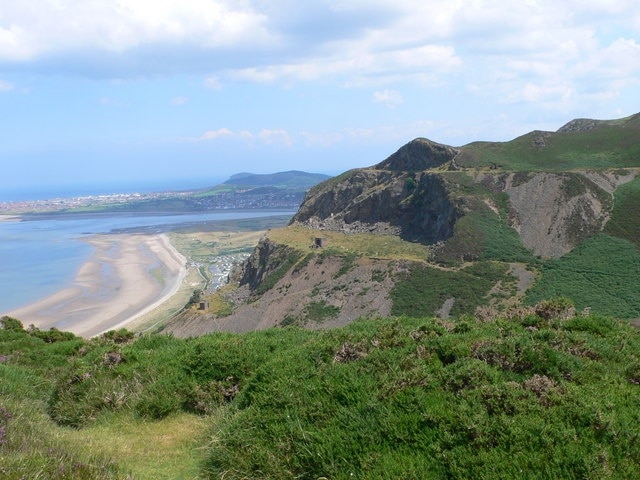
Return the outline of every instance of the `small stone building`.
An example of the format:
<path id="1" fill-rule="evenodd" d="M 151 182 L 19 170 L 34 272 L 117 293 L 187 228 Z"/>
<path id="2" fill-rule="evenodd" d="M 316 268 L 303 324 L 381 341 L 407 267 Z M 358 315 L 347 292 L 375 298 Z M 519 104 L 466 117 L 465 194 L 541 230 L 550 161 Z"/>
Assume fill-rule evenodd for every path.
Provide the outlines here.
<path id="1" fill-rule="evenodd" d="M 314 244 L 313 242 L 312 248 L 321 248 L 325 247 L 327 243 L 327 239 L 322 237 L 315 237 L 314 240 Z"/>

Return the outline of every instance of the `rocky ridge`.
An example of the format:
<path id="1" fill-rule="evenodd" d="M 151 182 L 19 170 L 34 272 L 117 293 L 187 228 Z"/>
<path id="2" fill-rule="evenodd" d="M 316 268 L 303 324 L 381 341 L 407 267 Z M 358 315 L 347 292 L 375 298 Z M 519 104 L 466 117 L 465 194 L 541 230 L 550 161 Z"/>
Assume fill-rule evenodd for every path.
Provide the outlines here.
<path id="1" fill-rule="evenodd" d="M 322 232 L 338 232 L 346 236 L 366 234 L 396 236 L 406 241 L 428 245 L 432 253 L 421 261 L 400 261 L 357 254 L 346 273 L 342 271 L 349 251 L 327 249 L 300 251 L 292 259 L 295 249 L 265 238 L 234 279 L 244 294 L 237 297 L 235 311 L 230 317 L 215 320 L 215 329 L 242 331 L 292 323 L 323 327 L 341 325 L 363 316 L 388 315 L 392 305 L 391 294 L 397 283 L 423 264 L 434 271 L 441 269 L 454 275 L 469 265 L 487 258 L 507 263 L 509 272 L 524 271 L 526 264 L 513 263 L 513 254 L 493 253 L 487 257 L 487 243 L 499 230 L 509 237 L 510 230 L 526 252 L 542 259 L 559 258 L 603 230 L 611 217 L 617 189 L 635 178 L 640 171 L 638 167 L 585 168 L 562 171 L 509 171 L 496 163 L 484 168 L 461 166 L 457 161 L 467 147 L 455 148 L 420 138 L 410 142 L 383 161 L 368 168 L 355 169 L 311 188 L 288 228 L 308 229 L 310 247 L 314 236 L 322 237 Z M 575 120 L 556 132 L 534 132 L 525 137 L 540 140 L 529 145 L 534 155 L 545 150 L 547 142 L 559 136 L 596 131 L 604 125 L 609 128 L 617 122 Z M 497 297 L 515 294 L 506 286 L 507 276 L 486 291 L 485 302 L 501 302 Z M 458 300 L 453 295 L 445 295 L 431 313 L 446 316 Z M 306 321 L 314 304 L 335 312 L 317 324 Z M 633 132 L 635 117 L 619 123 Z M 268 281 L 274 284 L 265 291 L 257 293 Z M 377 272 L 385 272 L 383 282 Z M 278 279 L 272 275 L 279 270 Z"/>

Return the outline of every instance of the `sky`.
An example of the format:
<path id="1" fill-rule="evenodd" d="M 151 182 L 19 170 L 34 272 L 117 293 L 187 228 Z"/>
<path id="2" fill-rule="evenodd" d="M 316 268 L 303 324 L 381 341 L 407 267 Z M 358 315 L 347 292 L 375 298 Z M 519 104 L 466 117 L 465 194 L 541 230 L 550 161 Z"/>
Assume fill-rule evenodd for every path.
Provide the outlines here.
<path id="1" fill-rule="evenodd" d="M 107 185 L 179 188 L 217 184 L 237 172 L 270 173 L 295 169 L 334 175 L 353 168 L 377 164 L 413 138 L 422 137 L 457 147 L 477 140 L 506 141 L 535 129 L 554 131 L 573 118 L 617 119 L 640 112 L 640 11 L 635 0 L 291 0 L 0 0 L 0 198 L 47 189 L 72 192 Z"/>

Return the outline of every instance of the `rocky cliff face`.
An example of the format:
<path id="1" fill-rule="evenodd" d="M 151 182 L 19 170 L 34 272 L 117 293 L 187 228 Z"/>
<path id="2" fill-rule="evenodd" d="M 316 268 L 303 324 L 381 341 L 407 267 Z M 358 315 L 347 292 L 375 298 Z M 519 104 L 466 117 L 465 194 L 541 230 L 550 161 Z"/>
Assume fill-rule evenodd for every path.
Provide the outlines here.
<path id="1" fill-rule="evenodd" d="M 267 238 L 262 238 L 250 256 L 239 268 L 230 274 L 230 279 L 237 282 L 242 286 L 246 285 L 253 291 L 270 275 L 283 265 L 287 263 L 287 259 L 291 258 L 293 254 L 297 260 L 298 257 L 295 252 L 290 248 L 284 245 L 280 245 L 271 241 Z"/>
<path id="2" fill-rule="evenodd" d="M 405 240 L 427 243 L 435 243 L 446 239 L 452 234 L 455 221 L 460 215 L 460 211 L 450 198 L 446 183 L 440 175 L 428 172 L 429 168 L 440 166 L 452 161 L 457 150 L 419 138 L 407 145 L 384 161 L 372 168 L 355 170 L 317 186 L 308 193 L 297 214 L 293 218 L 290 224 L 300 224 L 319 229 L 339 230 L 352 233 L 367 232 L 398 235 Z"/>
<path id="3" fill-rule="evenodd" d="M 417 172 L 426 170 L 444 165 L 452 161 L 459 152 L 459 150 L 450 146 L 437 143 L 424 138 L 417 138 L 405 145 L 381 163 L 377 164 L 375 168 L 383 170 Z"/>
<path id="4" fill-rule="evenodd" d="M 534 254 L 546 258 L 563 256 L 586 239 L 601 231 L 610 217 L 613 201 L 613 193 L 619 185 L 634 179 L 634 170 L 591 170 L 567 172 L 504 172 L 487 170 L 480 173 L 456 171 L 455 158 L 459 151 L 454 148 L 417 138 L 374 167 L 352 171 L 319 185 L 310 191 L 291 224 L 305 225 L 312 228 L 342 231 L 349 233 L 367 232 L 398 235 L 404 240 L 429 244 L 444 243 L 454 235 L 456 222 L 462 217 L 473 212 L 473 206 L 479 198 L 486 204 L 493 203 L 489 192 L 481 193 L 482 186 L 495 194 L 507 194 L 510 212 L 506 219 L 508 225 L 517 231 L 524 246 Z M 478 255 L 460 253 L 462 258 L 471 258 Z M 585 122 L 576 121 L 568 125 L 583 125 Z"/>
<path id="5" fill-rule="evenodd" d="M 474 267 L 479 267 L 478 284 L 496 264 L 510 272 L 480 293 L 469 308 L 514 297 L 517 302 L 534 282 L 534 274 L 525 275 L 527 265 L 537 267 L 541 261 L 563 256 L 604 230 L 620 209 L 620 197 L 632 207 L 640 203 L 636 185 L 626 189 L 618 198 L 619 187 L 640 175 L 638 164 L 620 166 L 618 156 L 632 157 L 640 115 L 617 122 L 571 121 L 559 133 L 533 132 L 507 145 L 477 144 L 458 149 L 418 138 L 373 167 L 353 170 L 312 187 L 290 225 L 305 226 L 268 233 L 233 279 L 238 285 L 233 314 L 225 318 L 193 316 L 193 331 L 181 330 L 190 334 L 216 330 L 240 331 L 294 324 L 318 328 L 342 325 L 363 316 L 388 315 L 395 306 L 393 297 L 407 292 L 394 290 L 399 283 L 413 282 L 412 273 L 427 269 L 431 273 L 419 279 L 424 296 L 441 288 L 437 298 L 430 299 L 433 315 L 447 316 L 448 309 L 470 297 L 472 289 L 462 289 L 454 295 L 452 282 L 466 282 Z M 627 147 L 606 148 L 593 167 L 594 157 L 582 147 L 593 131 L 608 141 L 618 122 L 624 131 Z M 376 235 L 341 235 L 346 234 L 371 233 L 397 236 L 411 242 L 425 244 L 418 255 L 410 253 L 409 243 Z M 309 249 L 315 237 L 323 235 L 341 245 Z M 511 286 L 514 278 L 529 278 L 514 292 Z M 637 224 L 621 217 L 626 232 Z M 557 135 L 573 143 L 557 147 Z M 493 162 L 495 149 L 503 155 L 500 163 Z M 479 161 L 463 163 L 465 153 Z M 400 250 L 387 246 L 395 241 L 402 246 Z M 569 157 L 571 168 L 559 169 Z M 583 273 L 577 272 L 575 281 L 583 281 Z M 552 292 L 563 295 L 562 284 Z M 549 156 L 550 151 L 561 152 L 555 157 Z M 601 287 L 585 284 L 585 289 Z"/>
<path id="6" fill-rule="evenodd" d="M 508 194 L 510 208 L 509 225 L 517 231 L 524 246 L 535 254 L 544 258 L 559 257 L 569 252 L 583 241 L 601 231 L 610 217 L 613 204 L 613 193 L 618 186 L 633 179 L 635 175 L 633 171 L 592 171 L 590 172 L 544 173 L 514 173 L 492 174 L 483 173 L 476 176 L 476 180 L 488 186 L 491 190 Z"/>

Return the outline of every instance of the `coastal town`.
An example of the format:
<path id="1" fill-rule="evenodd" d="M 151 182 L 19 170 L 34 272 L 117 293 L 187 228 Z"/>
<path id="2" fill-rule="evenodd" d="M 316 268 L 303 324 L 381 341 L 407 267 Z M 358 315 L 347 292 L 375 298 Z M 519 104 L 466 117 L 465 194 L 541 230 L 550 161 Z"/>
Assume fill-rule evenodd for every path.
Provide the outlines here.
<path id="1" fill-rule="evenodd" d="M 177 212 L 190 212 L 233 209 L 297 208 L 303 200 L 304 192 L 296 192 L 260 189 L 249 189 L 235 192 L 223 192 L 206 195 L 196 192 L 174 192 L 124 193 L 82 196 L 67 198 L 58 198 L 42 200 L 26 200 L 6 202 L 0 202 L 0 215 L 15 215 L 37 213 L 82 213 L 107 212 L 146 211 L 152 205 L 156 211 Z"/>

